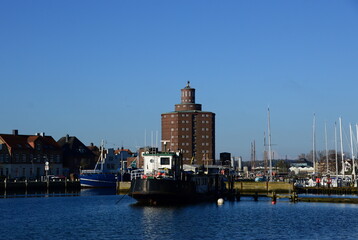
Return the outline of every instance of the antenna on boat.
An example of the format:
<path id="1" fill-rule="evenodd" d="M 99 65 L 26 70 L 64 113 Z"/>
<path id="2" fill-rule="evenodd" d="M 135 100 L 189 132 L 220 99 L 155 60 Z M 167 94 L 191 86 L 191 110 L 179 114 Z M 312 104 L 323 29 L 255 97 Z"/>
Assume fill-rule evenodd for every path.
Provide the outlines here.
<path id="1" fill-rule="evenodd" d="M 169 144 L 170 142 L 170 140 L 161 140 L 161 141 L 163 144 L 164 148 L 164 152 L 168 151 L 167 150 L 166 147 L 168 142 Z"/>

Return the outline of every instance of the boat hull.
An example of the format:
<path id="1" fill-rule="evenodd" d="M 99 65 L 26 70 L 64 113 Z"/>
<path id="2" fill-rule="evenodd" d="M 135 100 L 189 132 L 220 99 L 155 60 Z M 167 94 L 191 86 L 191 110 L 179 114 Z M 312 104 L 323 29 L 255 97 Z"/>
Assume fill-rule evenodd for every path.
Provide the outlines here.
<path id="1" fill-rule="evenodd" d="M 132 180 L 131 185 L 130 191 L 128 195 L 132 197 L 141 203 L 154 205 L 165 204 L 182 204 L 193 203 L 202 201 L 215 200 L 219 194 L 219 192 L 212 189 L 209 189 L 212 191 L 198 192 L 197 187 L 194 181 L 177 180 L 167 179 L 157 179 L 136 179 Z"/>
<path id="2" fill-rule="evenodd" d="M 81 187 L 92 188 L 115 188 L 116 186 L 117 178 L 116 174 L 112 174 L 108 173 L 107 174 L 101 173 L 95 173 L 91 174 L 82 174 L 80 175 L 80 179 Z"/>

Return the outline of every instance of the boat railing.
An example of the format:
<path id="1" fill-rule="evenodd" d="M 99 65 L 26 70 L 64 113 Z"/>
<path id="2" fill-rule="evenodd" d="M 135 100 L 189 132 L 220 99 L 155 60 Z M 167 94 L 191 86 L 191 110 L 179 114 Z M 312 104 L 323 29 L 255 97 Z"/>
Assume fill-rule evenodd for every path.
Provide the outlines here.
<path id="1" fill-rule="evenodd" d="M 144 171 L 142 169 L 138 169 L 136 170 L 132 170 L 131 173 L 131 180 L 138 178 L 140 178 L 144 175 Z"/>
<path id="2" fill-rule="evenodd" d="M 81 170 L 81 174 L 98 174 L 103 172 L 100 170 L 95 170 L 91 169 L 93 170 Z"/>

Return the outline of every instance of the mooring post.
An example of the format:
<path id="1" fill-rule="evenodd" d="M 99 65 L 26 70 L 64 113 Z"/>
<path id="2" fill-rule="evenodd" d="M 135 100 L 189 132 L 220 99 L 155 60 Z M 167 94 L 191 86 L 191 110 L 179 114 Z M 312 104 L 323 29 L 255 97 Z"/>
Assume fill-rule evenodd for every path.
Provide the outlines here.
<path id="1" fill-rule="evenodd" d="M 298 197 L 296 192 L 293 192 L 290 198 L 290 201 L 295 203 L 296 202 L 298 201 Z"/>
<path id="2" fill-rule="evenodd" d="M 255 192 L 254 199 L 254 201 L 258 201 L 258 192 Z"/>
<path id="3" fill-rule="evenodd" d="M 240 195 L 240 191 L 237 191 L 236 193 L 236 197 L 237 201 L 240 201 L 241 197 Z"/>
<path id="4" fill-rule="evenodd" d="M 277 198 L 276 193 L 274 192 L 272 192 L 272 202 L 276 202 Z"/>

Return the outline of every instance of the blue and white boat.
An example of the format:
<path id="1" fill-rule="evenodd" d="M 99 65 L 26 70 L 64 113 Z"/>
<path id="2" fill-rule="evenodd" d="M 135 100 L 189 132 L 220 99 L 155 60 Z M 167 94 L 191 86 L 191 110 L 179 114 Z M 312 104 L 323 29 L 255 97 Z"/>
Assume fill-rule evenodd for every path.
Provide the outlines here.
<path id="1" fill-rule="evenodd" d="M 94 169 L 92 170 L 81 170 L 80 175 L 80 179 L 81 187 L 94 188 L 115 188 L 117 181 L 121 180 L 121 165 L 125 165 L 122 163 L 124 162 L 117 159 L 114 149 L 112 148 L 105 150 L 102 143 L 100 156 L 98 160 Z"/>

